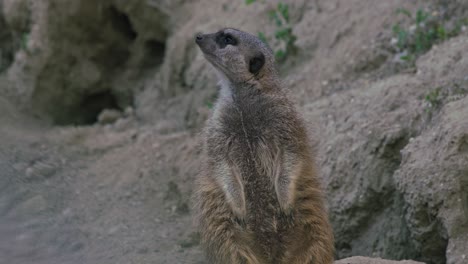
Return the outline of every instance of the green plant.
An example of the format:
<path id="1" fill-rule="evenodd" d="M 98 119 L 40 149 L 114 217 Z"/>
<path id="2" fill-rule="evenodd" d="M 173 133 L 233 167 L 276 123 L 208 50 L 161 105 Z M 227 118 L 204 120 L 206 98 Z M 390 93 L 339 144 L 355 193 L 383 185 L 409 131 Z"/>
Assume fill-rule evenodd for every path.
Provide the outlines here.
<path id="1" fill-rule="evenodd" d="M 437 87 L 429 91 L 424 97 L 424 101 L 427 103 L 425 108 L 426 112 L 431 113 L 435 110 L 440 109 L 444 104 L 461 99 L 468 95 L 468 86 L 466 86 L 466 80 L 457 80 L 445 85 Z"/>
<path id="2" fill-rule="evenodd" d="M 213 101 L 211 101 L 207 100 L 206 102 L 205 100 L 205 106 L 209 109 L 213 109 L 214 105 Z"/>
<path id="3" fill-rule="evenodd" d="M 414 15 L 409 11 L 405 9 L 398 9 L 396 14 L 401 14 L 407 19 L 409 19 L 410 26 L 405 27 L 401 21 L 393 25 L 392 30 L 394 37 L 396 47 L 401 54 L 400 59 L 407 61 L 413 61 L 418 56 L 426 52 L 435 44 L 443 41 L 458 34 L 460 31 L 463 23 L 458 23 L 456 27 L 451 30 L 445 27 L 445 22 L 442 17 L 429 13 L 421 9 L 417 10 Z"/>
<path id="4" fill-rule="evenodd" d="M 205 99 L 204 103 L 205 107 L 207 107 L 209 109 L 213 109 L 217 98 L 217 93 L 214 93 L 212 94 Z"/>
<path id="5" fill-rule="evenodd" d="M 274 34 L 274 38 L 279 42 L 281 47 L 274 51 L 275 53 L 275 58 L 280 62 L 284 61 L 289 54 L 295 53 L 296 49 L 295 45 L 296 37 L 293 33 L 292 28 L 290 24 L 289 10 L 289 6 L 287 4 L 280 2 L 275 9 L 271 10 L 269 13 L 270 20 L 274 22 L 276 27 Z"/>
<path id="6" fill-rule="evenodd" d="M 258 32 L 258 36 L 263 42 L 268 43 L 268 39 L 273 40 L 280 47 L 274 50 L 275 58 L 280 62 L 284 62 L 288 55 L 295 53 L 297 49 L 295 45 L 295 42 L 297 38 L 294 34 L 290 22 L 289 9 L 289 5 L 280 1 L 273 9 L 268 12 L 269 19 L 274 23 L 275 27 L 275 31 L 273 36 L 268 36 L 262 32 Z M 245 4 L 249 5 L 257 1 L 255 0 L 245 0 Z"/>
<path id="7" fill-rule="evenodd" d="M 441 88 L 439 87 L 429 92 L 425 97 L 426 102 L 428 102 L 431 108 L 435 108 L 439 106 L 440 105 L 442 100 L 441 100 L 440 96 Z"/>
<path id="8" fill-rule="evenodd" d="M 267 40 L 265 34 L 261 32 L 258 32 L 258 38 L 262 41 L 267 44 Z"/>
<path id="9" fill-rule="evenodd" d="M 29 38 L 29 33 L 23 33 L 21 36 L 21 48 L 26 51 L 28 50 L 28 46 Z"/>
<path id="10" fill-rule="evenodd" d="M 459 20 L 455 22 L 455 26 L 451 33 L 450 35 L 449 33 L 449 37 L 452 37 L 457 35 L 461 33 L 463 27 L 467 25 L 468 25 L 468 18 L 464 18 L 464 19 Z"/>

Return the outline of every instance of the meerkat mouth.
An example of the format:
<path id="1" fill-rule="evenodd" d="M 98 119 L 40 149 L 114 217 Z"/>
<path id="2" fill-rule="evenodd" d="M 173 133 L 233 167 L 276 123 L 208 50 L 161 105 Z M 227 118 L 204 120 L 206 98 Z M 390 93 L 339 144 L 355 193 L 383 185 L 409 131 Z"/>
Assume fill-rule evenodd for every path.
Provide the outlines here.
<path id="1" fill-rule="evenodd" d="M 225 72 L 225 70 L 224 66 L 217 61 L 217 56 L 216 56 L 212 54 L 207 52 L 203 52 L 205 58 L 214 68 L 218 69 L 223 72 Z"/>

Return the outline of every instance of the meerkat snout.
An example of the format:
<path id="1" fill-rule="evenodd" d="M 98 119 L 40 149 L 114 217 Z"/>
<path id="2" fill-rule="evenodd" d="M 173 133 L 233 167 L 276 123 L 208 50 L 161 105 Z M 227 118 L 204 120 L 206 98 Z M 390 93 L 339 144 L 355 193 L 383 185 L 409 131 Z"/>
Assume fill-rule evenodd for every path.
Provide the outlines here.
<path id="1" fill-rule="evenodd" d="M 203 39 L 203 33 L 199 32 L 194 35 L 194 39 L 196 43 L 196 44 L 200 46 L 200 44 Z"/>

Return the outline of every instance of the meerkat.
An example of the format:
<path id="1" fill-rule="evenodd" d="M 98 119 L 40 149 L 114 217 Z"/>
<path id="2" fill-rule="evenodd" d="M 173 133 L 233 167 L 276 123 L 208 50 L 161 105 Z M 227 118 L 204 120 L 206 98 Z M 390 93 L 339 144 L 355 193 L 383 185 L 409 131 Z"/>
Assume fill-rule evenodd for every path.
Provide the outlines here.
<path id="1" fill-rule="evenodd" d="M 211 34 L 197 34 L 195 40 L 205 57 L 214 67 L 220 78 L 220 93 L 204 132 L 204 162 L 202 172 L 197 178 L 195 199 L 201 242 L 211 263 L 222 264 L 282 264 L 331 264 L 334 258 L 333 236 L 324 202 L 323 194 L 304 122 L 295 109 L 279 79 L 272 50 L 258 38 L 248 33 L 230 27 Z"/>

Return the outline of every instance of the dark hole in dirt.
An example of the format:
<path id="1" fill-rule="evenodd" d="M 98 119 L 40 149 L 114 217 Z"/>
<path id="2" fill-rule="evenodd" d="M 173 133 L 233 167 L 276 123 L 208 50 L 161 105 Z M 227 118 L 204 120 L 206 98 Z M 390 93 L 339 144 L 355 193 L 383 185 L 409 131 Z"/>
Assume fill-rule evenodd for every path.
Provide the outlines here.
<path id="1" fill-rule="evenodd" d="M 165 43 L 155 40 L 149 40 L 145 42 L 145 56 L 142 63 L 143 67 L 147 67 L 149 68 L 153 67 L 158 66 L 163 62 L 165 50 Z"/>
<path id="2" fill-rule="evenodd" d="M 14 54 L 14 50 L 13 37 L 10 31 L 4 29 L 8 29 L 7 28 L 5 21 L 0 17 L 0 28 L 3 30 L 0 30 L 0 72 L 1 72 L 9 67 L 13 60 Z"/>
<path id="3" fill-rule="evenodd" d="M 115 45 L 111 46 L 107 49 L 96 56 L 91 58 L 95 62 L 99 65 L 102 65 L 105 70 L 109 73 L 114 72 L 124 66 L 131 54 L 129 50 L 125 47 Z"/>
<path id="4" fill-rule="evenodd" d="M 114 7 L 112 5 L 109 10 L 110 14 L 110 18 L 114 29 L 130 40 L 135 40 L 137 36 L 137 32 L 134 29 L 129 18 L 126 14 L 121 12 Z"/>
<path id="5" fill-rule="evenodd" d="M 395 168 L 399 166 L 401 162 L 401 150 L 408 144 L 409 140 L 409 136 L 405 134 L 404 134 L 399 137 L 394 139 L 393 139 L 385 145 L 383 150 L 382 157 L 391 161 L 395 163 Z"/>
<path id="6" fill-rule="evenodd" d="M 460 172 L 460 189 L 463 190 L 468 190 L 468 170 L 466 170 Z M 468 218 L 468 192 L 464 192 L 466 193 L 461 193 L 461 200 L 462 204 L 463 212 L 467 220 Z M 465 227 L 468 229 L 468 226 Z"/>
<path id="7" fill-rule="evenodd" d="M 462 137 L 460 140 L 459 147 L 459 151 L 462 152 L 468 152 L 468 134 L 463 136 Z"/>
<path id="8" fill-rule="evenodd" d="M 105 109 L 113 109 L 122 110 L 118 105 L 115 97 L 111 91 L 104 91 L 102 92 L 88 95 L 83 98 L 79 106 L 79 110 L 77 118 L 75 123 L 81 125 L 92 124 L 96 122 L 99 114 Z"/>
<path id="9" fill-rule="evenodd" d="M 0 72 L 4 71 L 5 70 L 10 66 L 13 61 L 13 53 L 11 52 L 0 49 Z"/>

